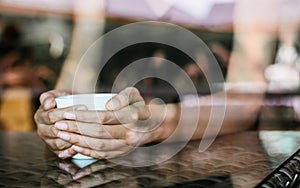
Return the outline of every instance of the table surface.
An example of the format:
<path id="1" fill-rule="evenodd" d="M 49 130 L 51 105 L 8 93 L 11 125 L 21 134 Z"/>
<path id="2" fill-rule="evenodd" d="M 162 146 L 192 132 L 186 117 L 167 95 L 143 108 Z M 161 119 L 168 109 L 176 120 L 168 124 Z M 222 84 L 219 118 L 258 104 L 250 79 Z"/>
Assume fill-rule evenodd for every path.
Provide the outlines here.
<path id="1" fill-rule="evenodd" d="M 158 164 L 145 167 L 133 167 L 117 164 L 107 160 L 99 160 L 90 165 L 80 169 L 72 160 L 60 160 L 48 150 L 44 143 L 39 138 L 35 132 L 15 132 L 0 132 L 0 157 L 1 161 L 0 166 L 0 187 L 60 187 L 64 186 L 89 187 L 172 187 L 180 186 L 187 187 L 196 184 L 205 187 L 252 187 L 258 184 L 270 172 L 297 150 L 300 143 L 300 131 L 252 131 L 244 132 L 218 137 L 208 149 L 204 152 L 199 152 L 198 148 L 200 141 L 194 141 L 190 142 L 179 152 L 168 160 Z M 129 165 L 132 161 L 157 159 L 163 156 L 175 146 L 181 143 L 173 143 L 169 144 L 163 144 L 156 152 L 148 153 L 138 153 L 132 152 L 129 157 L 122 159 L 127 161 Z"/>

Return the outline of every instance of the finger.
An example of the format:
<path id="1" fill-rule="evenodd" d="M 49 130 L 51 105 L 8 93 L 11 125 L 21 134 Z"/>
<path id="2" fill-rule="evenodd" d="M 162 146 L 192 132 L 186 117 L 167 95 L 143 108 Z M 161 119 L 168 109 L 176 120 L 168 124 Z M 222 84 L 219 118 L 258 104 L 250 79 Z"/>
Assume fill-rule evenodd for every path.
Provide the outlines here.
<path id="1" fill-rule="evenodd" d="M 140 103 L 144 105 L 144 100 L 137 89 L 133 87 L 128 87 L 120 92 L 119 94 L 115 96 L 107 102 L 106 106 L 108 110 L 118 110 L 129 105 L 136 103 Z"/>
<path id="2" fill-rule="evenodd" d="M 54 153 L 62 158 L 67 158 L 72 156 L 75 154 L 73 150 L 68 150 L 68 152 L 63 152 L 63 150 L 70 149 L 71 145 L 71 144 L 62 139 L 61 139 L 56 136 L 58 132 L 58 130 L 53 126 L 46 125 L 42 124 L 40 124 L 37 131 L 38 134 L 42 139 L 49 147 Z"/>
<path id="3" fill-rule="evenodd" d="M 38 124 L 42 123 L 45 124 L 49 124 L 47 125 L 53 124 L 58 121 L 61 120 L 65 119 L 65 114 L 66 112 L 70 112 L 70 113 L 74 111 L 75 110 L 81 111 L 86 109 L 87 108 L 83 105 L 77 105 L 75 106 L 70 106 L 72 107 L 58 109 L 58 108 L 51 109 L 46 111 L 41 108 L 39 108 L 35 115 L 35 119 L 37 123 Z"/>
<path id="4" fill-rule="evenodd" d="M 137 109 L 138 108 L 128 106 L 116 111 L 85 111 L 81 110 L 73 111 L 66 111 L 63 117 L 66 119 L 74 120 L 82 122 L 93 123 L 104 124 L 108 125 L 109 124 L 113 125 L 114 124 L 119 124 L 132 123 L 137 121 L 139 117 L 139 113 Z"/>
<path id="5" fill-rule="evenodd" d="M 76 182 L 71 182 L 65 186 L 68 187 L 98 187 L 102 185 L 110 183 L 110 182 L 119 181 L 123 179 L 127 178 L 131 175 L 127 172 L 113 171 L 103 171 L 105 172 L 100 171 L 100 172 L 95 173 L 80 179 L 77 179 Z"/>
<path id="6" fill-rule="evenodd" d="M 48 179 L 53 181 L 59 184 L 60 185 L 64 185 L 68 184 L 73 181 L 72 176 L 69 174 L 57 173 L 53 173 L 53 172 L 49 174 L 47 174 L 47 177 Z M 47 187 L 50 185 L 48 184 L 53 184 L 53 182 L 49 183 L 46 183 L 45 181 L 45 186 L 41 186 L 43 187 Z"/>
<path id="7" fill-rule="evenodd" d="M 54 99 L 59 96 L 63 96 L 68 94 L 67 92 L 63 91 L 56 90 L 52 90 L 41 94 L 40 98 L 40 102 L 44 110 L 48 110 L 55 107 L 56 105 L 55 101 Z"/>
<path id="8" fill-rule="evenodd" d="M 69 148 L 67 149 L 62 151 L 56 150 L 51 150 L 52 152 L 56 154 L 56 156 L 57 156 L 62 159 L 66 159 L 71 157 L 75 155 L 76 153 L 77 152 L 72 149 L 71 151 L 71 148 Z"/>
<path id="9" fill-rule="evenodd" d="M 65 150 L 71 147 L 73 145 L 60 138 L 47 138 L 44 140 L 49 147 L 50 145 L 50 148 L 54 151 L 60 151 Z"/>
<path id="10" fill-rule="evenodd" d="M 60 186 L 64 187 L 66 185 L 70 184 L 73 180 L 71 175 L 70 174 L 66 174 L 61 173 L 57 174 L 57 178 L 56 179 L 52 179 L 60 185 Z"/>
<path id="11" fill-rule="evenodd" d="M 75 155 L 76 154 L 78 153 L 70 147 L 70 148 L 60 151 L 54 151 L 57 155 L 59 158 L 64 159 L 69 158 Z"/>
<path id="12" fill-rule="evenodd" d="M 68 163 L 59 163 L 59 168 L 67 172 L 73 176 L 77 174 L 80 169 L 79 167 L 78 167 L 74 164 L 70 162 Z"/>
<path id="13" fill-rule="evenodd" d="M 63 115 L 64 111 L 65 110 L 59 109 L 51 109 L 46 111 L 41 108 L 39 108 L 35 115 L 35 119 L 37 124 L 43 124 L 50 125 L 56 122 L 57 121 L 64 119 Z"/>
<path id="14" fill-rule="evenodd" d="M 122 147 L 128 146 L 126 145 L 126 141 L 122 139 L 102 139 L 94 138 L 77 134 L 65 132 L 63 131 L 59 131 L 58 133 L 58 137 L 74 145 L 81 146 L 81 147 L 90 148 L 94 150 L 99 150 L 103 151 L 112 150 L 116 150 Z"/>
<path id="15" fill-rule="evenodd" d="M 37 131 L 37 135 L 38 133 L 39 137 L 44 138 L 56 138 L 57 136 L 58 131 L 53 125 L 49 125 L 41 123 L 39 125 L 38 123 Z"/>
<path id="16" fill-rule="evenodd" d="M 78 146 L 74 145 L 71 148 L 75 151 L 84 155 L 99 159 L 106 159 L 113 158 L 125 155 L 126 154 L 130 151 L 134 149 L 134 148 L 129 147 L 125 147 L 124 149 L 115 150 L 111 151 L 99 151 L 88 148 Z"/>
<path id="17" fill-rule="evenodd" d="M 82 169 L 78 170 L 78 172 L 77 173 L 73 175 L 73 179 L 75 179 L 76 180 L 88 175 L 89 175 L 98 171 L 102 171 L 106 169 L 112 168 L 117 166 L 117 164 L 113 163 L 107 163 L 106 161 L 102 160 L 100 161 L 99 161 L 88 166 Z"/>
<path id="18" fill-rule="evenodd" d="M 77 145 L 77 143 L 82 142 L 84 143 L 89 140 L 93 138 L 90 142 L 94 143 L 94 140 L 96 145 L 98 141 L 104 140 L 103 144 L 112 140 L 124 140 L 123 143 L 127 145 L 134 146 L 143 144 L 151 141 L 155 135 L 153 135 L 153 131 L 135 131 L 136 129 L 135 125 L 128 124 L 120 125 L 104 125 L 84 123 L 72 121 L 63 121 L 65 122 L 60 122 L 56 124 L 57 128 L 61 130 L 57 135 L 68 142 Z M 106 145 L 103 149 L 108 150 L 110 148 Z M 64 124 L 62 129 L 60 129 L 60 123 Z M 86 146 L 85 144 L 81 146 Z M 98 148 L 100 145 L 97 145 Z M 113 144 L 111 147 L 112 148 Z"/>
<path id="19" fill-rule="evenodd" d="M 77 153 L 75 151 L 71 149 L 72 144 L 69 143 L 59 138 L 55 138 L 57 139 L 44 139 L 44 140 L 48 146 L 49 146 L 51 151 L 55 153 L 59 158 L 65 159 L 71 157 Z M 59 149 L 62 148 L 64 149 Z"/>
<path id="20" fill-rule="evenodd" d="M 115 126 L 107 125 L 102 125 L 94 123 L 87 123 L 75 121 L 60 121 L 55 123 L 55 128 L 58 130 L 66 131 L 67 132 L 80 134 L 86 136 L 97 138 L 107 139 L 116 138 L 122 139 L 126 137 L 127 128 L 123 125 L 113 125 Z"/>
<path id="21" fill-rule="evenodd" d="M 73 176 L 73 179 L 76 180 L 89 175 L 99 171 L 104 171 L 106 169 L 114 168 L 118 165 L 114 163 L 107 163 L 107 161 L 101 160 L 88 166 L 78 170 Z"/>

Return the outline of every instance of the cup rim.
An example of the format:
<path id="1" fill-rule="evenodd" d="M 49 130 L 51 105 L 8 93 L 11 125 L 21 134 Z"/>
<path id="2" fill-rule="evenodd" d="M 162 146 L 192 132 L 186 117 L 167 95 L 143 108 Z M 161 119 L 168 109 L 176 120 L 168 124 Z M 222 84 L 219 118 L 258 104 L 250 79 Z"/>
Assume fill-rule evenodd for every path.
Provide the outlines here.
<path id="1" fill-rule="evenodd" d="M 95 98 L 96 96 L 96 98 L 103 97 L 112 97 L 118 94 L 114 93 L 86 93 L 84 94 L 71 94 L 57 97 L 54 99 L 73 99 L 74 97 L 77 98 L 75 97 L 80 98 L 91 97 Z"/>

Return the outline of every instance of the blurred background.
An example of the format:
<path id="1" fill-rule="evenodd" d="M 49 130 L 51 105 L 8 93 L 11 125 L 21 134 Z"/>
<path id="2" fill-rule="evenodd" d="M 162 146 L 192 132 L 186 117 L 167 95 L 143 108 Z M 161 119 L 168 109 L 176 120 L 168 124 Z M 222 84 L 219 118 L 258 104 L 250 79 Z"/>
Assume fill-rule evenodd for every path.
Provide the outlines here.
<path id="1" fill-rule="evenodd" d="M 95 22 L 101 21 L 102 32 L 95 36 L 96 38 L 107 32 L 126 24 L 141 21 L 161 21 L 176 24 L 185 28 L 201 38 L 213 53 L 221 68 L 223 76 L 226 76 L 229 61 L 233 46 L 234 34 L 234 10 L 237 2 L 233 0 L 211 0 L 207 1 L 189 0 L 185 1 L 167 0 L 156 1 L 146 0 L 112 0 L 102 3 L 99 12 L 93 13 L 99 5 L 99 1 L 82 2 L 74 0 L 0 0 L 0 130 L 13 130 L 28 131 L 36 128 L 33 122 L 33 114 L 39 106 L 38 96 L 44 91 L 53 89 L 59 81 L 59 76 L 69 60 L 79 61 L 78 56 L 87 49 L 74 41 L 74 36 L 79 32 L 91 32 L 81 30 L 88 29 Z M 300 101 L 298 95 L 300 79 L 299 74 L 300 65 L 299 52 L 299 21 L 300 15 L 299 10 L 300 6 L 299 0 L 286 0 L 279 3 L 282 8 L 282 14 L 288 14 L 288 18 L 292 18 L 296 20 L 293 24 L 293 31 L 280 31 L 276 43 L 276 52 L 272 57 L 272 65 L 266 69 L 265 76 L 269 83 L 269 90 L 266 101 L 259 118 L 260 129 L 287 130 L 299 129 Z M 206 94 L 210 92 L 205 78 L 202 71 L 186 54 L 166 45 L 158 44 L 137 44 L 122 50 L 110 59 L 100 75 L 99 91 L 104 92 L 110 90 L 115 78 L 122 69 L 133 61 L 146 57 L 158 57 L 170 60 L 180 66 L 190 77 L 200 94 Z M 145 79 L 136 85 L 146 98 L 159 97 L 168 102 L 177 101 L 176 93 L 173 88 L 162 80 L 154 79 Z M 149 32 L 156 33 L 162 37 L 169 35 L 167 26 L 153 27 L 149 26 Z M 208 72 L 210 62 L 206 54 L 198 53 L 195 58 L 207 67 Z M 76 30 L 76 24 L 88 21 L 88 25 Z M 178 85 L 183 84 L 180 75 L 175 75 Z M 151 62 L 159 69 L 163 69 L 160 62 Z M 93 40 L 93 36 L 85 35 L 86 40 Z M 125 33 L 119 40 L 125 39 L 130 33 Z M 248 7 L 254 11 L 256 7 Z M 289 38 L 284 41 L 280 38 Z M 77 51 L 80 47 L 82 51 Z M 277 20 L 281 18 L 273 18 Z"/>

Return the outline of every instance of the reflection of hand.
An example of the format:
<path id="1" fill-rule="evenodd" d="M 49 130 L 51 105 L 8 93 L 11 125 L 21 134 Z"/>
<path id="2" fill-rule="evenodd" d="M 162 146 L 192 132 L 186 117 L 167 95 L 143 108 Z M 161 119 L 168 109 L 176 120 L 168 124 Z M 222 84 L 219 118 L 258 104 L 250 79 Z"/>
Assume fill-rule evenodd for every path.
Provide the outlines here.
<path id="1" fill-rule="evenodd" d="M 71 162 L 65 161 L 59 164 L 59 168 L 66 172 L 68 174 L 62 173 L 56 176 L 47 176 L 52 179 L 57 182 L 57 183 L 66 187 L 92 187 L 110 183 L 117 180 L 124 182 L 124 179 L 130 177 L 128 169 L 122 171 L 122 166 L 116 170 L 116 164 L 112 163 L 107 163 L 107 161 L 99 161 L 81 169 Z"/>
<path id="2" fill-rule="evenodd" d="M 98 161 L 94 163 L 83 168 L 81 168 L 74 164 L 73 162 L 69 161 L 65 161 L 60 163 L 59 164 L 59 168 L 65 171 L 71 175 L 72 177 L 72 179 L 77 180 L 94 173 L 98 171 L 101 171 L 116 166 L 116 164 L 114 163 L 107 163 L 107 161 Z"/>
<path id="3" fill-rule="evenodd" d="M 163 120 L 165 110 L 163 105 L 153 105 L 149 106 L 145 104 L 144 100 L 136 88 L 127 88 L 111 99 L 107 104 L 108 111 L 71 111 L 64 114 L 64 117 L 69 120 L 58 121 L 55 125 L 55 127 L 60 130 L 58 134 L 61 138 L 73 145 L 72 149 L 82 154 L 96 158 L 110 158 L 119 156 L 124 154 L 131 150 L 135 146 L 136 146 L 150 142 L 160 136 L 155 133 L 157 129 L 153 129 Z"/>
<path id="4" fill-rule="evenodd" d="M 49 145 L 51 150 L 59 156 L 59 157 L 64 158 L 70 157 L 76 153 L 75 151 L 71 149 L 71 144 L 61 139 L 57 136 L 58 131 L 59 130 L 55 129 L 54 124 L 56 121 L 64 119 L 62 116 L 63 112 L 67 110 L 70 110 L 70 108 L 64 109 L 57 109 L 55 108 L 56 104 L 54 99 L 58 96 L 62 96 L 68 94 L 65 92 L 54 90 L 43 93 L 40 98 L 41 107 L 40 105 L 40 107 L 35 114 L 35 121 L 37 125 L 37 132 L 40 137 Z"/>

